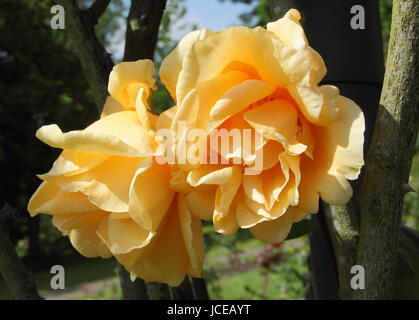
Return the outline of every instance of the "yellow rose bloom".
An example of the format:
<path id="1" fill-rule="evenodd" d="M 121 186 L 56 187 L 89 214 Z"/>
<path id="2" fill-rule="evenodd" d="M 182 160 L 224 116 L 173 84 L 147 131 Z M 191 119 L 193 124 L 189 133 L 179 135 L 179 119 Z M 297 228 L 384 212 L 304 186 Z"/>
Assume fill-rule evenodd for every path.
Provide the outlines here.
<path id="1" fill-rule="evenodd" d="M 293 223 L 318 210 L 319 197 L 331 204 L 345 204 L 353 194 L 348 180 L 357 178 L 363 163 L 364 118 L 360 109 L 353 101 L 340 95 L 337 87 L 319 84 L 327 71 L 321 56 L 309 46 L 300 23 L 300 13 L 291 9 L 283 18 L 262 28 L 236 27 L 217 32 L 204 29 L 189 33 L 162 62 L 159 75 L 177 104 L 157 117 L 149 111 L 149 102 L 155 89 L 154 67 L 150 59 L 117 64 L 110 75 L 108 88 L 109 94 L 100 119 L 83 130 L 64 133 L 55 124 L 38 129 L 37 137 L 48 145 L 64 150 L 48 173 L 38 176 L 44 181 L 29 201 L 28 210 L 32 216 L 40 213 L 53 215 L 53 224 L 69 237 L 72 244 L 80 253 L 88 257 L 116 257 L 134 277 L 178 286 L 186 275 L 201 277 L 204 252 L 201 220 L 213 221 L 215 231 L 230 236 L 240 228 L 249 229 L 256 237 L 268 243 L 280 242 L 286 238 Z M 249 145 L 229 145 L 220 151 L 207 142 L 218 138 L 214 130 L 226 135 L 234 131 L 251 140 Z M 161 133 L 169 131 L 174 138 L 168 150 L 185 150 L 172 158 L 163 146 Z M 198 162 L 189 161 L 195 156 L 187 150 L 200 150 L 203 141 L 205 154 Z M 180 129 L 183 125 L 189 130 L 197 130 L 202 134 L 188 140 Z M 211 162 L 214 154 L 221 162 Z"/>
<path id="2" fill-rule="evenodd" d="M 136 62 L 127 62 L 116 65 L 110 75 L 108 88 L 110 95 L 105 104 L 101 119 L 83 130 L 64 133 L 55 125 L 44 126 L 37 131 L 37 137 L 50 146 L 64 149 L 49 172 L 38 176 L 44 181 L 29 201 L 28 210 L 32 216 L 42 213 L 52 215 L 54 225 L 68 236 L 73 246 L 85 257 L 116 257 L 131 274 L 132 279 L 138 276 L 145 280 L 163 282 L 175 286 L 179 285 L 187 274 L 197 277 L 202 276 L 203 243 L 200 219 L 191 215 L 182 196 L 176 196 L 174 191 L 170 189 L 170 170 L 167 166 L 155 164 L 154 158 L 157 145 L 154 135 L 157 118 L 148 111 L 148 100 L 155 88 L 153 63 L 149 60 L 140 60 Z"/>
<path id="3" fill-rule="evenodd" d="M 275 243 L 285 239 L 293 223 L 318 210 L 320 197 L 329 204 L 346 204 L 352 196 L 352 189 L 348 181 L 357 178 L 363 165 L 364 118 L 361 110 L 353 101 L 340 95 L 338 88 L 330 85 L 318 85 L 327 72 L 321 56 L 310 47 L 300 24 L 300 13 L 293 8 L 283 18 L 268 24 L 266 28 L 233 27 L 216 33 L 205 29 L 192 32 L 183 38 L 175 49 L 163 60 L 160 70 L 160 76 L 177 105 L 160 115 L 161 122 L 176 135 L 180 121 L 186 123 L 186 127 L 205 130 L 207 136 L 187 143 L 189 147 L 210 138 L 212 129 L 263 130 L 263 140 L 261 146 L 253 145 L 251 154 L 246 156 L 240 149 L 220 153 L 220 158 L 229 159 L 225 164 L 189 163 L 172 165 L 171 187 L 178 192 L 184 194 L 189 211 L 200 219 L 213 221 L 215 230 L 226 235 L 232 235 L 240 228 L 248 228 L 256 237 L 268 243 Z M 245 169 L 254 166 L 258 157 L 262 158 L 262 171 L 258 174 L 245 174 Z M 231 160 L 240 157 L 243 162 L 238 165 Z M 182 139 L 177 135 L 177 144 Z"/>

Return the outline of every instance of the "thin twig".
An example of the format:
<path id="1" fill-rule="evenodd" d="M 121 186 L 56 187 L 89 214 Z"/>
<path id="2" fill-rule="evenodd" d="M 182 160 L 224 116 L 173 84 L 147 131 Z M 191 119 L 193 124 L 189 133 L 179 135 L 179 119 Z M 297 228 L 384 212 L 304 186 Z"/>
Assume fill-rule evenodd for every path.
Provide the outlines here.
<path id="1" fill-rule="evenodd" d="M 110 2 L 110 0 L 96 0 L 91 6 L 90 8 L 85 11 L 89 18 L 92 25 L 96 25 L 98 21 L 98 20 L 102 15 L 108 6 Z"/>

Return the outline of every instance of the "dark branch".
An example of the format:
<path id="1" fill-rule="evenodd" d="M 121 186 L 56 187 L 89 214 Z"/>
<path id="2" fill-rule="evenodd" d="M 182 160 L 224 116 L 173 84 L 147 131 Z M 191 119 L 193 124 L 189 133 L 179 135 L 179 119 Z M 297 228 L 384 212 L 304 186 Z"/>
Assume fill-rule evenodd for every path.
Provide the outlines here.
<path id="1" fill-rule="evenodd" d="M 173 300 L 173 298 L 171 294 L 171 290 L 170 290 L 168 285 L 160 283 L 154 282 L 145 282 L 147 290 L 147 293 L 149 300 Z"/>
<path id="2" fill-rule="evenodd" d="M 31 275 L 25 267 L 17 255 L 13 245 L 9 237 L 9 225 L 13 218 L 15 209 L 6 203 L 0 212 L 0 274 L 4 279 L 14 298 L 18 300 L 38 300 L 42 299 L 39 295 L 35 282 L 33 280 Z"/>
<path id="3" fill-rule="evenodd" d="M 121 289 L 124 300 L 149 300 L 147 293 L 147 288 L 144 280 L 138 278 L 133 281 L 131 281 L 129 273 L 126 270 L 121 264 L 118 264 L 118 271 Z"/>
<path id="4" fill-rule="evenodd" d="M 107 85 L 109 74 L 113 66 L 113 62 L 111 58 L 97 38 L 94 29 L 94 27 L 87 15 L 78 6 L 75 0 L 56 0 L 57 4 L 61 5 L 65 8 L 66 18 L 66 31 L 74 49 L 79 59 L 85 76 L 94 96 L 96 106 L 100 114 L 107 96 Z"/>
<path id="5" fill-rule="evenodd" d="M 86 10 L 86 13 L 89 18 L 92 25 L 96 25 L 98 21 L 98 20 L 104 12 L 108 6 L 111 0 L 96 0 L 91 6 L 90 8 Z"/>
<path id="6" fill-rule="evenodd" d="M 297 6 L 295 0 L 268 0 L 268 3 L 269 9 L 274 20 L 278 19 L 283 17 L 288 10 L 293 9 L 291 8 L 297 9 Z"/>
<path id="7" fill-rule="evenodd" d="M 132 0 L 127 22 L 126 41 L 125 46 L 124 61 L 133 61 L 146 58 L 153 59 L 155 49 L 158 37 L 158 33 L 163 12 L 166 4 L 166 0 Z"/>
<path id="8" fill-rule="evenodd" d="M 171 288 L 173 287 L 169 287 L 172 299 L 173 300 L 195 300 L 197 299 L 195 291 L 193 285 L 189 276 L 186 276 L 183 282 L 177 287 Z"/>

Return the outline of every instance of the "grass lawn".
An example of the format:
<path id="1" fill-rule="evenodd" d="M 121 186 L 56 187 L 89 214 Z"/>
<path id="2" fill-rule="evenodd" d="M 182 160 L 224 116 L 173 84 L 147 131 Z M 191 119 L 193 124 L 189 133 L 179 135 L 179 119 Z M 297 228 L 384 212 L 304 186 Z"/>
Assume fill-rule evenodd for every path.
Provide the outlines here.
<path id="1" fill-rule="evenodd" d="M 288 241 L 280 248 L 273 251 L 268 259 L 271 263 L 259 265 L 244 272 L 228 274 L 217 273 L 216 270 L 220 268 L 220 262 L 212 264 L 208 258 L 205 266 L 207 273 L 208 290 L 212 299 L 304 299 L 306 294 L 306 286 L 308 273 L 307 260 L 309 252 L 308 240 L 306 236 L 302 238 Z M 242 243 L 243 250 L 255 248 L 255 239 L 249 240 L 249 248 L 246 248 L 246 242 Z M 252 256 L 241 259 L 243 263 L 256 259 L 256 256 Z M 275 258 L 275 253 L 281 257 L 277 261 Z M 259 248 L 264 245 L 259 242 Z"/>
<path id="2" fill-rule="evenodd" d="M 67 289 L 74 285 L 112 277 L 116 275 L 116 263 L 114 259 L 105 259 L 95 258 L 91 259 L 85 258 L 79 255 L 71 256 L 63 262 L 57 263 L 51 260 L 51 266 L 58 264 L 64 265 L 65 273 L 65 285 Z M 41 295 L 42 295 L 51 290 L 50 283 L 52 275 L 49 270 L 42 270 L 44 271 L 35 272 L 34 277 Z M 10 293 L 3 279 L 0 278 L 0 299 L 10 299 Z"/>
<path id="3" fill-rule="evenodd" d="M 307 240 L 289 240 L 286 245 L 276 250 L 281 253 L 280 261 L 272 263 L 268 273 L 265 267 L 255 266 L 248 270 L 235 272 L 233 267 L 233 273 L 226 274 L 216 271 L 228 267 L 231 262 L 226 256 L 232 252 L 231 247 L 226 246 L 221 243 L 209 248 L 205 266 L 206 276 L 210 297 L 214 299 L 303 299 L 305 295 L 305 287 L 307 272 L 306 262 L 308 253 Z M 62 264 L 65 269 L 66 289 L 78 284 L 95 281 L 116 276 L 116 264 L 114 259 L 88 259 L 76 255 L 61 263 L 51 262 L 51 266 L 55 264 Z M 261 242 L 253 238 L 242 241 L 235 241 L 232 237 L 229 241 L 236 242 L 232 245 L 237 251 L 251 252 L 239 261 L 245 263 L 256 259 L 255 252 L 264 246 Z M 75 299 L 121 299 L 121 291 L 116 277 L 114 282 L 105 285 L 101 291 L 87 296 L 81 296 Z M 53 275 L 47 270 L 36 272 L 34 276 L 41 294 L 44 294 L 50 290 L 50 280 Z M 0 299 L 9 299 L 10 295 L 4 282 L 0 278 Z"/>

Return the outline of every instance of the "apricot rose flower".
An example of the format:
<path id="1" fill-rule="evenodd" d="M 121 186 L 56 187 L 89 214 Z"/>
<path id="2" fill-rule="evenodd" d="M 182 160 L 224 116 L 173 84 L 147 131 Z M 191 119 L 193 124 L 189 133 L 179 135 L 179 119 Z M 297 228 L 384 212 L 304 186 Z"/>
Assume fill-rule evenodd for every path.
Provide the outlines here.
<path id="1" fill-rule="evenodd" d="M 208 136 L 202 139 L 210 139 L 212 129 L 264 130 L 262 146 L 253 145 L 251 156 L 246 156 L 241 149 L 220 152 L 220 158 L 228 159 L 228 164 L 179 164 L 173 169 L 171 185 L 177 192 L 184 193 L 190 212 L 204 220 L 212 220 L 215 230 L 226 235 L 233 235 L 238 228 L 249 228 L 254 235 L 263 241 L 273 243 L 284 240 L 293 223 L 318 210 L 319 197 L 330 204 L 346 204 L 352 195 L 352 189 L 347 179 L 356 179 L 363 164 L 363 145 L 364 119 L 362 111 L 353 101 L 340 95 L 338 88 L 330 85 L 319 85 L 327 70 L 320 55 L 310 47 L 300 24 L 300 13 L 292 8 L 282 19 L 268 24 L 266 29 L 262 28 L 233 27 L 219 32 L 204 29 L 188 34 L 164 60 L 159 75 L 178 105 L 159 116 L 166 118 L 165 123 L 176 136 L 180 121 L 186 122 L 186 127 L 204 129 Z M 262 157 L 262 171 L 258 174 L 245 174 L 245 169 L 254 166 L 258 157 Z M 241 158 L 241 165 L 234 164 L 234 158 Z M 193 138 L 189 144 L 201 143 Z"/>

